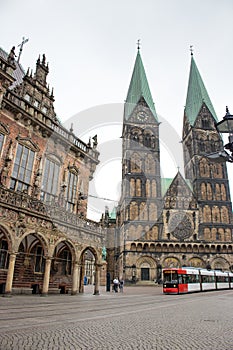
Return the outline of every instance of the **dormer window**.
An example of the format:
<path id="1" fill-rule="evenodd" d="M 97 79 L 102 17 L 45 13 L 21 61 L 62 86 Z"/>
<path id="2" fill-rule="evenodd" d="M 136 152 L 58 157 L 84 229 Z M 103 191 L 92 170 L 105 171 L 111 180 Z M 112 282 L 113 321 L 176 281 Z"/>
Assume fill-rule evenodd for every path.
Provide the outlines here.
<path id="1" fill-rule="evenodd" d="M 31 98 L 29 94 L 25 94 L 24 99 L 29 102 L 30 102 L 30 98 Z"/>
<path id="2" fill-rule="evenodd" d="M 39 101 L 37 100 L 34 101 L 34 105 L 37 109 L 39 106 Z"/>
<path id="3" fill-rule="evenodd" d="M 42 111 L 44 114 L 47 114 L 48 110 L 49 109 L 45 106 L 43 106 Z"/>

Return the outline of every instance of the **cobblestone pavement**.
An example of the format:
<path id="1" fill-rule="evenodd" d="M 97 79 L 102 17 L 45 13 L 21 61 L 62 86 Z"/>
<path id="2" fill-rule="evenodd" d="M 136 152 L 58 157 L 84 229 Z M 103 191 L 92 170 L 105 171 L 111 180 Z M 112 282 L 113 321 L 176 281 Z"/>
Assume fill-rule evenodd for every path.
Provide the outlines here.
<path id="1" fill-rule="evenodd" d="M 9 298 L 0 297 L 0 350 L 77 350 L 82 349 L 105 350 L 129 349 L 152 350 L 233 350 L 233 290 L 181 295 L 163 295 L 161 287 L 124 287 L 124 293 L 106 292 L 103 287 L 99 296 L 93 295 L 93 287 L 87 286 L 84 294 L 79 294 L 75 296 L 65 295 L 58 295 L 42 297 L 36 295 L 24 296 L 13 296 Z"/>

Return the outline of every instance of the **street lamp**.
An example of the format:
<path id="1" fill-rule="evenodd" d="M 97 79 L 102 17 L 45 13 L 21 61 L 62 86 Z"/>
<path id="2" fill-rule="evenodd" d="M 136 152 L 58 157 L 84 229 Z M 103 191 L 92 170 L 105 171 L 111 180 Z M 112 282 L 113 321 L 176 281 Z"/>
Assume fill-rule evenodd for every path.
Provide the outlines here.
<path id="1" fill-rule="evenodd" d="M 228 107 L 226 107 L 226 114 L 223 118 L 223 120 L 217 123 L 215 123 L 216 130 L 220 133 L 227 133 L 229 134 L 228 139 L 229 141 L 230 142 L 223 146 L 226 150 L 230 150 L 228 152 L 224 150 L 206 155 L 206 157 L 212 161 L 213 162 L 219 163 L 224 162 L 228 162 L 226 161 L 233 163 L 233 115 L 230 114 Z"/>

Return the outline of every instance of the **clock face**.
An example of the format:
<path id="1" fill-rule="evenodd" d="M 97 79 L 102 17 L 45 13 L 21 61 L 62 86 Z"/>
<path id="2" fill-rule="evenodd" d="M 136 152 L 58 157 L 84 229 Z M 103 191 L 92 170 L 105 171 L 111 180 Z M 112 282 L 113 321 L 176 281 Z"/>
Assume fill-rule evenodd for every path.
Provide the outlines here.
<path id="1" fill-rule="evenodd" d="M 147 120 L 148 119 L 148 115 L 143 111 L 139 111 L 136 116 L 136 118 L 137 120 L 142 122 Z"/>

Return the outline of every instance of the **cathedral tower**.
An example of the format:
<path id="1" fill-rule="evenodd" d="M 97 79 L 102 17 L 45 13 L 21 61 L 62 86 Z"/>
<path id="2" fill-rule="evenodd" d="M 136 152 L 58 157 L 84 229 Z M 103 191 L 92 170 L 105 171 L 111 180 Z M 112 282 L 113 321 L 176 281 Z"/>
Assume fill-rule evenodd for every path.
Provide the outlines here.
<path id="1" fill-rule="evenodd" d="M 210 242 L 228 242 L 232 240 L 232 229 L 231 218 L 232 212 L 226 163 L 211 163 L 205 156 L 206 154 L 217 151 L 223 148 L 223 143 L 221 137 L 214 126 L 217 121 L 217 117 L 210 99 L 192 54 L 191 59 L 191 64 L 183 125 L 183 145 L 184 159 L 185 177 L 191 181 L 193 188 L 194 194 L 197 200 L 199 209 L 199 220 L 198 239 Z"/>
<path id="2" fill-rule="evenodd" d="M 151 270 L 147 263 L 143 261 L 143 253 L 148 255 L 149 247 L 135 256 L 134 247 L 134 242 L 158 240 L 161 229 L 160 217 L 161 211 L 161 187 L 160 164 L 159 129 L 159 123 L 143 64 L 139 49 L 137 55 L 129 88 L 125 104 L 122 138 L 123 142 L 122 151 L 122 184 L 120 205 L 119 232 L 119 273 L 124 274 L 124 278 L 131 279 L 134 273 L 133 270 L 136 266 L 136 262 L 140 255 L 145 268 L 140 268 L 142 280 L 151 280 L 157 272 Z"/>

